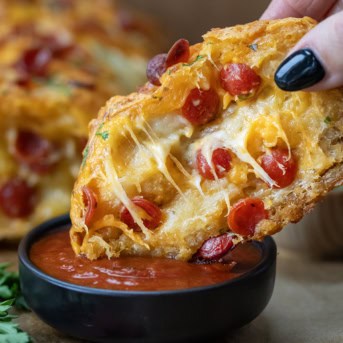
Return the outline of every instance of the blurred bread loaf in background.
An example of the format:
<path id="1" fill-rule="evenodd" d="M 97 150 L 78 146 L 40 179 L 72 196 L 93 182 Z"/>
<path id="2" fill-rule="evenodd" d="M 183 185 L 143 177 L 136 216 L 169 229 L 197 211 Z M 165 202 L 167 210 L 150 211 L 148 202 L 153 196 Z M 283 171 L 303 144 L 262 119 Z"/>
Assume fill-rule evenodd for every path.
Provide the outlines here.
<path id="1" fill-rule="evenodd" d="M 152 19 L 118 6 L 117 1 L 105 0 L 90 1 L 74 0 L 0 0 L 0 170 L 0 239 L 18 239 L 29 229 L 48 219 L 68 211 L 72 186 L 82 160 L 82 151 L 87 140 L 88 123 L 111 96 L 135 91 L 146 79 L 145 72 L 146 64 L 150 57 L 162 49 L 161 29 L 156 28 Z"/>

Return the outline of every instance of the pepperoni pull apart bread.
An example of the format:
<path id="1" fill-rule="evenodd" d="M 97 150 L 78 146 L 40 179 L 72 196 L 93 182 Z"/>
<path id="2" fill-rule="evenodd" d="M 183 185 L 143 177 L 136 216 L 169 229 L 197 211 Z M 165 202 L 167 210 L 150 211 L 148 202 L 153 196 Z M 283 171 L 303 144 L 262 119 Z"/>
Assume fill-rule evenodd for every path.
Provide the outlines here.
<path id="1" fill-rule="evenodd" d="M 148 57 L 154 46 L 155 35 L 152 27 L 129 12 L 124 12 L 116 7 L 108 0 L 93 2 L 77 0 L 60 0 L 14 1 L 0 2 L 0 63 L 1 67 L 0 84 L 0 238 L 18 238 L 30 228 L 46 219 L 68 211 L 70 204 L 70 193 L 82 159 L 81 153 L 86 142 L 88 122 L 94 117 L 103 103 L 114 94 L 132 91 L 145 79 L 145 70 Z"/>
<path id="2" fill-rule="evenodd" d="M 103 256 L 116 257 L 129 254 L 161 256 L 180 259 L 218 260 L 238 242 L 249 239 L 258 239 L 278 231 L 287 223 L 297 221 L 322 197 L 331 189 L 342 182 L 343 91 L 338 89 L 319 93 L 297 92 L 285 92 L 277 88 L 272 78 L 278 65 L 300 38 L 316 24 L 309 18 L 270 21 L 257 21 L 246 25 L 212 30 L 204 36 L 204 42 L 190 47 L 186 40 L 179 40 L 166 54 L 158 55 L 148 65 L 149 83 L 140 92 L 124 97 L 113 97 L 102 109 L 97 119 L 92 121 L 85 159 L 73 191 L 71 215 L 72 219 L 71 240 L 74 252 L 95 259 Z"/>

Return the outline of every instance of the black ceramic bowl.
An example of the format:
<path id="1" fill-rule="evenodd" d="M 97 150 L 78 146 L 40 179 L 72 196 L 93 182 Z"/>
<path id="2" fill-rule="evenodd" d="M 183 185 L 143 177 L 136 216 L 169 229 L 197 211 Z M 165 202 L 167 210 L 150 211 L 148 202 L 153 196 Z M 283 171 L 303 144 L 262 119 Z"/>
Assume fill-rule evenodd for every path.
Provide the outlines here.
<path id="1" fill-rule="evenodd" d="M 98 342 L 157 342 L 200 341 L 224 335 L 229 331 L 247 324 L 260 314 L 266 306 L 273 292 L 276 262 L 276 247 L 272 238 L 268 237 L 260 244 L 263 254 L 261 262 L 249 272 L 237 278 L 213 286 L 171 291 L 111 291 L 80 286 L 61 281 L 46 274 L 33 265 L 29 258 L 29 252 L 31 245 L 45 234 L 54 230 L 65 230 L 70 226 L 69 216 L 62 216 L 42 224 L 29 233 L 22 241 L 19 248 L 19 263 L 21 287 L 25 298 L 31 309 L 45 322 L 56 329 L 72 336 Z"/>

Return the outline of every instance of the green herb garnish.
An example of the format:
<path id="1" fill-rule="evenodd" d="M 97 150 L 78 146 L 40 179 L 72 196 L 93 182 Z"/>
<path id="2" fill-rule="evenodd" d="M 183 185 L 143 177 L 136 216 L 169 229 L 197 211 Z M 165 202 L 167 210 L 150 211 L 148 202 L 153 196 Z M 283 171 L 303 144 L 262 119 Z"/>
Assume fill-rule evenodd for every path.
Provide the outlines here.
<path id="1" fill-rule="evenodd" d="M 27 343 L 31 342 L 30 338 L 27 333 L 22 331 L 18 328 L 18 324 L 13 321 L 17 316 L 8 313 L 13 306 L 20 309 L 29 309 L 23 297 L 21 292 L 18 273 L 6 270 L 11 265 L 8 263 L 0 263 L 0 342 L 9 343 Z"/>
<path id="2" fill-rule="evenodd" d="M 24 300 L 24 299 L 21 293 L 20 286 L 19 277 L 18 273 L 6 270 L 10 264 L 8 263 L 0 263 L 0 301 L 1 301 L 13 298 L 15 299 L 14 305 L 18 308 L 24 309 L 28 309 L 28 307 Z"/>
<path id="3" fill-rule="evenodd" d="M 198 55 L 194 61 L 189 63 L 183 63 L 183 66 L 191 66 L 198 61 L 205 57 L 204 55 Z"/>
<path id="4" fill-rule="evenodd" d="M 324 120 L 325 123 L 328 124 L 330 123 L 332 119 L 331 118 L 327 116 Z"/>
<path id="5" fill-rule="evenodd" d="M 253 44 L 248 45 L 248 47 L 252 50 L 256 52 L 258 48 L 258 44 L 255 43 Z"/>
<path id="6" fill-rule="evenodd" d="M 15 299 L 9 299 L 0 303 L 0 342 L 9 343 L 27 343 L 31 342 L 30 338 L 28 334 L 19 329 L 18 324 L 13 321 L 17 316 L 8 313 L 12 306 L 15 302 Z"/>
<path id="7" fill-rule="evenodd" d="M 109 136 L 109 132 L 108 131 L 104 131 L 102 132 L 98 132 L 97 131 L 96 136 L 102 136 L 100 137 L 104 140 L 107 140 Z"/>
<path id="8" fill-rule="evenodd" d="M 84 166 L 88 156 L 89 150 L 89 146 L 87 145 L 83 151 L 82 154 L 83 158 L 82 160 L 81 167 L 85 167 Z"/>
<path id="9" fill-rule="evenodd" d="M 104 123 L 101 123 L 101 124 L 98 129 L 95 135 L 98 136 L 102 137 L 103 140 L 107 140 L 109 136 L 109 132 L 107 131 L 102 131 L 101 133 L 101 130 L 104 125 Z"/>

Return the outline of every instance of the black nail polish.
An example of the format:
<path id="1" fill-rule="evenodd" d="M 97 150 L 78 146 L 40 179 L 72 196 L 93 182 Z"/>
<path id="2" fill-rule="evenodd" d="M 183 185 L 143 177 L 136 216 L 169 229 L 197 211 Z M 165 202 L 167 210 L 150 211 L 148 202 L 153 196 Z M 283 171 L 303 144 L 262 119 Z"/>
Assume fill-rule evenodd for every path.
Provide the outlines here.
<path id="1" fill-rule="evenodd" d="M 278 68 L 275 74 L 274 79 L 279 88 L 283 90 L 290 91 L 295 91 L 303 89 L 311 86 L 317 83 L 322 80 L 325 75 L 325 71 L 323 67 L 312 51 L 309 49 L 303 49 L 295 52 L 285 59 Z"/>

